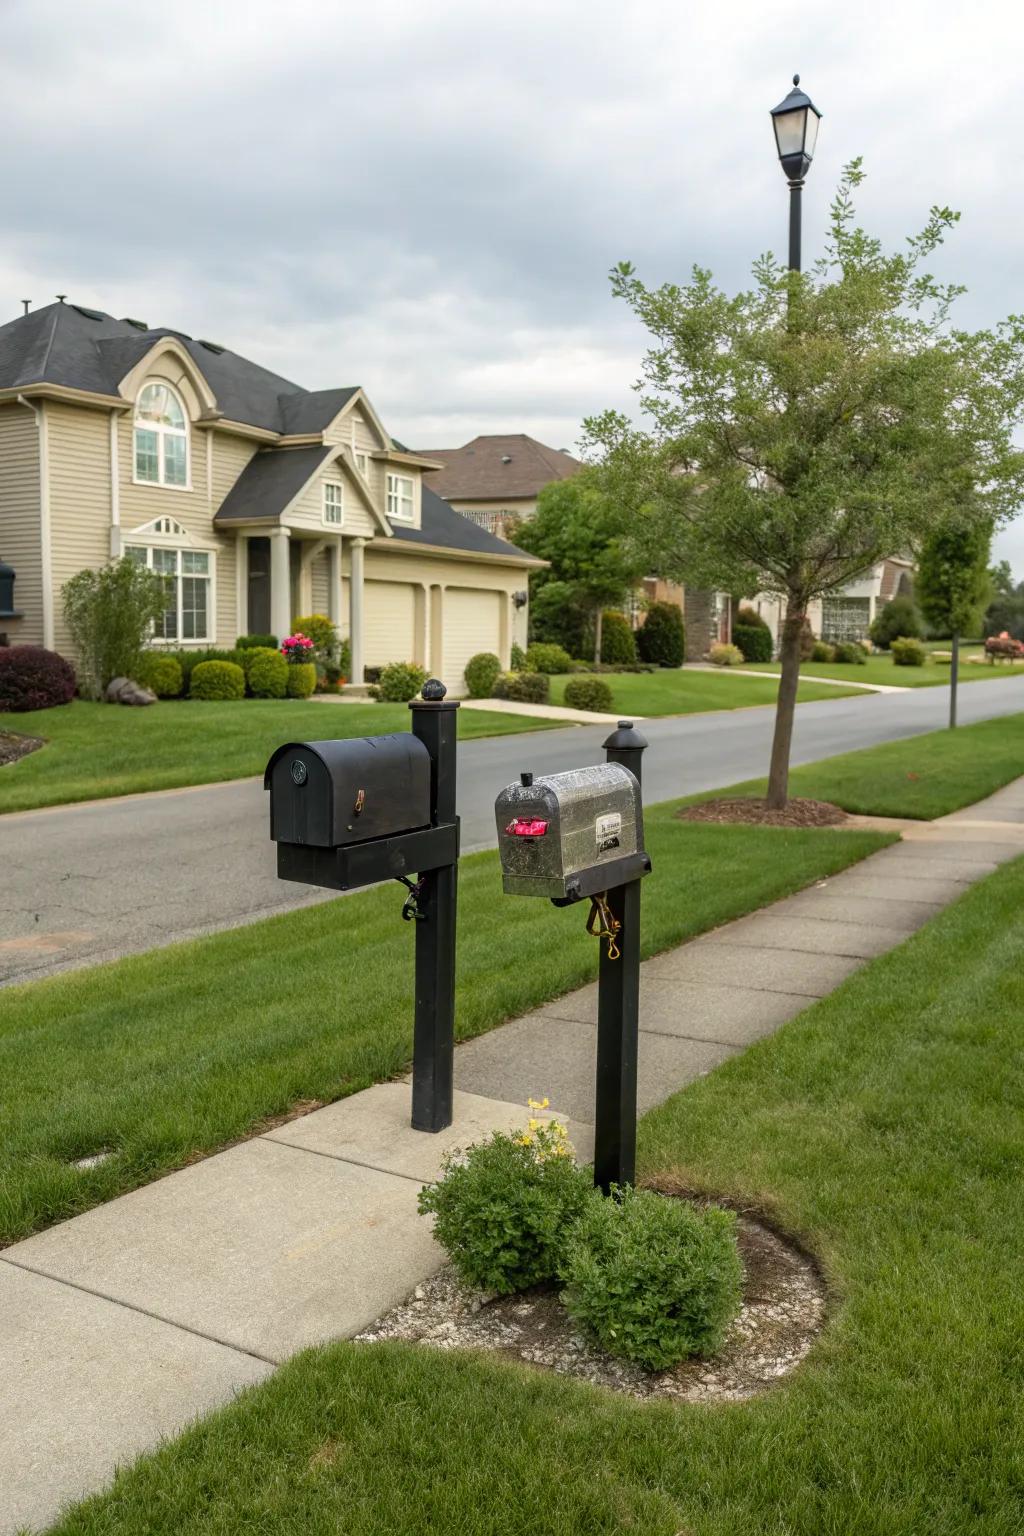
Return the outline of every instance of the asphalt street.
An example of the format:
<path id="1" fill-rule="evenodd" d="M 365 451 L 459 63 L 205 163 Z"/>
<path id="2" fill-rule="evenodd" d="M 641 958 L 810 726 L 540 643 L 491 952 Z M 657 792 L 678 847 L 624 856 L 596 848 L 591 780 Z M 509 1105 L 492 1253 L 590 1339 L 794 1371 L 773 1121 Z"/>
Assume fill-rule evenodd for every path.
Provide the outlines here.
<path id="1" fill-rule="evenodd" d="M 0 816 L 0 982 L 28 980 L 53 971 L 99 962 L 251 921 L 330 897 L 276 880 L 274 850 L 268 836 L 268 807 L 260 780 L 240 781 Z M 647 721 L 641 726 L 651 745 L 644 761 L 644 792 L 649 803 L 734 783 L 766 772 L 774 713 L 772 706 Z M 609 731 L 603 725 L 474 740 L 460 747 L 459 798 L 464 852 L 494 845 L 494 796 L 523 770 L 553 772 L 604 760 L 599 746 Z M 798 709 L 792 762 L 800 763 L 943 727 L 948 713 L 948 689 L 923 688 L 892 695 L 868 695 L 802 704 Z M 961 723 L 1024 711 L 1023 678 L 972 683 L 960 692 Z"/>

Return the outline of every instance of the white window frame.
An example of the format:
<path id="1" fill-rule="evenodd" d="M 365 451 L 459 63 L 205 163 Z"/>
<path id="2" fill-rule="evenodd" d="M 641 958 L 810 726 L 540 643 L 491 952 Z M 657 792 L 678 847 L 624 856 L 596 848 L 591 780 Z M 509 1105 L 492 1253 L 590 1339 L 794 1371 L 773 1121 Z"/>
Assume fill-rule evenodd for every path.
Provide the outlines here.
<path id="1" fill-rule="evenodd" d="M 179 391 L 164 378 L 149 378 L 143 384 L 137 396 L 133 416 L 132 449 L 132 483 L 139 486 L 182 492 L 192 492 L 191 474 L 192 462 L 189 415 Z M 182 412 L 185 424 L 183 429 L 141 419 L 137 413 L 143 392 L 150 386 L 159 386 L 166 389 L 174 398 Z M 152 433 L 157 437 L 157 479 L 141 478 L 138 473 L 137 452 L 137 435 L 140 430 Z M 185 448 L 185 480 L 181 483 L 168 481 L 165 476 L 166 453 L 165 446 L 168 437 L 183 441 Z"/>
<path id="2" fill-rule="evenodd" d="M 389 471 L 387 475 L 386 498 L 387 514 L 390 519 L 410 523 L 415 519 L 415 484 L 413 478 Z M 406 497 L 399 487 L 400 481 L 408 486 L 408 513 L 399 510 Z"/>
<path id="3" fill-rule="evenodd" d="M 343 483 L 339 480 L 327 479 L 322 482 L 322 518 L 324 526 L 334 529 L 344 527 L 344 490 Z M 329 505 L 335 506 L 338 514 L 335 519 L 328 516 Z M 329 491 L 337 491 L 336 504 L 329 503 Z"/>
<path id="4" fill-rule="evenodd" d="M 365 425 L 362 417 L 352 416 L 351 421 L 351 450 L 356 468 L 365 481 L 369 482 L 369 456 L 367 451 L 359 447 L 357 443 L 357 426 L 361 427 Z"/>
<path id="5" fill-rule="evenodd" d="M 144 532 L 125 540 L 124 553 L 138 549 L 146 552 L 145 566 L 152 571 L 154 567 L 153 555 L 156 551 L 175 554 L 175 570 L 173 574 L 176 601 L 175 605 L 177 636 L 169 637 L 153 633 L 150 638 L 152 646 L 173 649 L 185 649 L 191 646 L 209 646 L 216 641 L 216 551 L 208 548 L 196 548 L 190 543 L 163 534 L 162 524 L 170 520 L 160 519 L 151 527 L 157 536 L 151 543 L 152 533 Z M 206 631 L 202 636 L 183 637 L 183 578 L 207 580 Z M 183 555 L 202 555 L 207 558 L 208 568 L 206 574 L 183 571 Z"/>

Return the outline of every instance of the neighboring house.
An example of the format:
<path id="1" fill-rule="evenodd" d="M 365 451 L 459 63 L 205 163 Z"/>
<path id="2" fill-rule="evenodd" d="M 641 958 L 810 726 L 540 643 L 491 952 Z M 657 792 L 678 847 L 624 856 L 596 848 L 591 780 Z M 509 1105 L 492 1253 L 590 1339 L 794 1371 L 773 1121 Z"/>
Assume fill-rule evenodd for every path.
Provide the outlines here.
<path id="1" fill-rule="evenodd" d="M 463 666 L 476 651 L 495 651 L 507 667 L 513 640 L 526 644 L 526 577 L 540 562 L 458 514 L 422 483 L 433 461 L 397 447 L 361 388 L 307 391 L 215 343 L 63 302 L 21 316 L 0 328 L 0 559 L 15 569 L 16 591 L 0 626 L 14 642 L 33 642 L 70 652 L 60 588 L 75 572 L 126 552 L 172 579 L 174 597 L 155 641 L 172 646 L 231 645 L 240 632 L 273 632 L 283 639 L 298 614 L 324 610 L 351 641 L 353 679 L 362 682 L 362 666 L 414 660 L 443 678 L 454 693 L 464 692 Z"/>
<path id="2" fill-rule="evenodd" d="M 877 563 L 858 580 L 808 605 L 808 618 L 814 634 L 827 642 L 860 641 L 868 638 L 871 623 L 884 605 L 897 595 L 912 594 L 914 562 L 911 558 L 890 558 Z M 758 611 L 772 630 L 774 645 L 778 649 L 782 604 L 777 597 L 760 594 L 748 604 Z"/>
<path id="3" fill-rule="evenodd" d="M 584 466 L 564 450 L 552 449 L 525 434 L 498 434 L 478 436 L 459 449 L 423 450 L 422 455 L 440 467 L 425 472 L 428 485 L 453 508 L 495 534 L 501 536 L 509 522 L 534 516 L 539 492 L 551 482 L 571 478 Z"/>

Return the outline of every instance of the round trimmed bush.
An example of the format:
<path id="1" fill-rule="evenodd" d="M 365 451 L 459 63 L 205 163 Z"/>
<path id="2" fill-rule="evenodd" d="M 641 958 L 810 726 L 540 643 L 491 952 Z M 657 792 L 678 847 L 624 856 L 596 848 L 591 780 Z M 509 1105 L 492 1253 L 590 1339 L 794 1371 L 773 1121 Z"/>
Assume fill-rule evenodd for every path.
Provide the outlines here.
<path id="1" fill-rule="evenodd" d="M 247 650 L 244 670 L 249 693 L 255 698 L 274 699 L 284 698 L 288 690 L 289 664 L 276 648 L 260 647 Z"/>
<path id="2" fill-rule="evenodd" d="M 664 1370 L 690 1355 L 710 1355 L 720 1348 L 741 1304 L 742 1267 L 737 1248 L 734 1213 L 715 1207 L 699 1208 L 652 1191 L 626 1188 L 612 1198 L 592 1195 L 570 1234 L 561 1273 L 568 1286 L 563 1298 L 573 1318 L 593 1333 L 607 1352 L 626 1357 L 651 1370 Z"/>
<path id="3" fill-rule="evenodd" d="M 212 660 L 200 662 L 192 668 L 189 694 L 191 698 L 206 701 L 225 701 L 245 698 L 245 677 L 242 667 L 232 662 Z"/>
<path id="4" fill-rule="evenodd" d="M 637 651 L 636 642 L 632 628 L 624 615 L 616 611 L 606 611 L 602 614 L 601 663 L 613 665 L 631 665 L 637 661 Z"/>
<path id="5" fill-rule="evenodd" d="M 589 677 L 574 677 L 565 685 L 564 698 L 565 705 L 570 708 L 598 713 L 611 713 L 613 706 L 613 699 L 611 687 L 599 677 Z"/>
<path id="6" fill-rule="evenodd" d="M 734 624 L 732 630 L 732 641 L 741 652 L 746 662 L 768 662 L 772 660 L 773 644 L 771 632 L 763 622 L 757 625 Z"/>
<path id="7" fill-rule="evenodd" d="M 711 645 L 709 652 L 709 660 L 716 666 L 728 667 L 742 664 L 744 657 L 742 652 L 736 645 L 721 643 Z"/>
<path id="8" fill-rule="evenodd" d="M 301 662 L 299 663 L 285 663 L 286 671 L 286 691 L 288 698 L 309 699 L 315 690 L 317 674 L 315 662 Z"/>
<path id="9" fill-rule="evenodd" d="M 501 671 L 500 659 L 494 653 L 478 653 L 472 657 L 466 665 L 464 674 L 469 696 L 476 699 L 489 698 L 495 683 Z"/>
<path id="10" fill-rule="evenodd" d="M 0 648 L 0 712 L 26 712 L 68 704 L 74 698 L 76 686 L 75 672 L 70 663 L 57 653 L 38 646 L 22 645 Z"/>
<path id="11" fill-rule="evenodd" d="M 815 641 L 810 658 L 813 662 L 824 663 L 833 663 L 835 659 L 835 646 L 821 639 Z"/>
<path id="12" fill-rule="evenodd" d="M 905 595 L 892 598 L 879 612 L 870 626 L 869 635 L 874 644 L 883 649 L 890 648 L 894 640 L 901 638 L 923 638 L 924 627 L 921 615 L 913 599 Z"/>
<path id="13" fill-rule="evenodd" d="M 568 1156 L 551 1149 L 551 1133 L 540 1139 L 535 1132 L 517 1136 L 499 1132 L 460 1155 L 447 1154 L 442 1179 L 420 1191 L 419 1212 L 435 1216 L 434 1234 L 448 1254 L 460 1278 L 469 1286 L 506 1295 L 556 1277 L 567 1230 L 592 1196 L 591 1177 Z"/>
<path id="14" fill-rule="evenodd" d="M 391 663 L 381 668 L 378 681 L 375 687 L 374 697 L 380 702 L 409 702 L 418 695 L 426 679 L 426 671 L 416 663 Z"/>
<path id="15" fill-rule="evenodd" d="M 153 651 L 144 652 L 135 671 L 135 680 L 152 691 L 159 698 L 174 698 L 181 694 L 184 680 L 181 665 L 175 656 Z"/>
<path id="16" fill-rule="evenodd" d="M 526 654 L 526 671 L 551 675 L 563 674 L 569 671 L 572 659 L 568 652 L 561 645 L 539 642 L 535 642 L 528 647 Z"/>
<path id="17" fill-rule="evenodd" d="M 547 674 L 539 672 L 524 671 L 500 674 L 493 687 L 492 697 L 528 703 L 548 703 L 550 695 L 550 680 Z"/>
<path id="18" fill-rule="evenodd" d="M 864 648 L 856 642 L 840 642 L 835 645 L 834 661 L 839 664 L 866 665 L 867 661 L 867 654 Z"/>
<path id="19" fill-rule="evenodd" d="M 923 667 L 927 658 L 926 649 L 922 641 L 914 637 L 901 637 L 893 640 L 890 647 L 894 664 L 899 666 Z"/>
<path id="20" fill-rule="evenodd" d="M 648 610 L 645 621 L 636 634 L 636 644 L 640 658 L 645 662 L 666 667 L 680 667 L 684 662 L 685 642 L 684 622 L 682 610 L 676 603 L 662 601 L 653 603 Z"/>

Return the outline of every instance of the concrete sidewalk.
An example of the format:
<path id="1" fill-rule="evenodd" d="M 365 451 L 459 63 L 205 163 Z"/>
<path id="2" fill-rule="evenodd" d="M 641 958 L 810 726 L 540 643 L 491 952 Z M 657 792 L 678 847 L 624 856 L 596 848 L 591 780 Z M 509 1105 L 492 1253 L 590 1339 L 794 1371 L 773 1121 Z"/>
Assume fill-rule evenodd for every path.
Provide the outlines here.
<path id="1" fill-rule="evenodd" d="M 408 1084 L 384 1084 L 288 1123 L 0 1252 L 0 1534 L 47 1526 L 67 1501 L 104 1486 L 117 1467 L 266 1375 L 300 1348 L 358 1332 L 435 1270 L 442 1258 L 416 1208 L 418 1186 L 437 1175 L 444 1150 L 525 1122 L 527 1095 L 547 1094 L 583 1155 L 590 1152 L 597 986 L 585 987 L 458 1048 L 455 1125 L 438 1137 L 410 1130 Z M 1024 779 L 943 822 L 909 825 L 902 842 L 795 896 L 645 962 L 642 974 L 639 1102 L 644 1111 L 793 1017 L 871 958 L 893 947 L 999 864 L 1024 852 Z"/>

